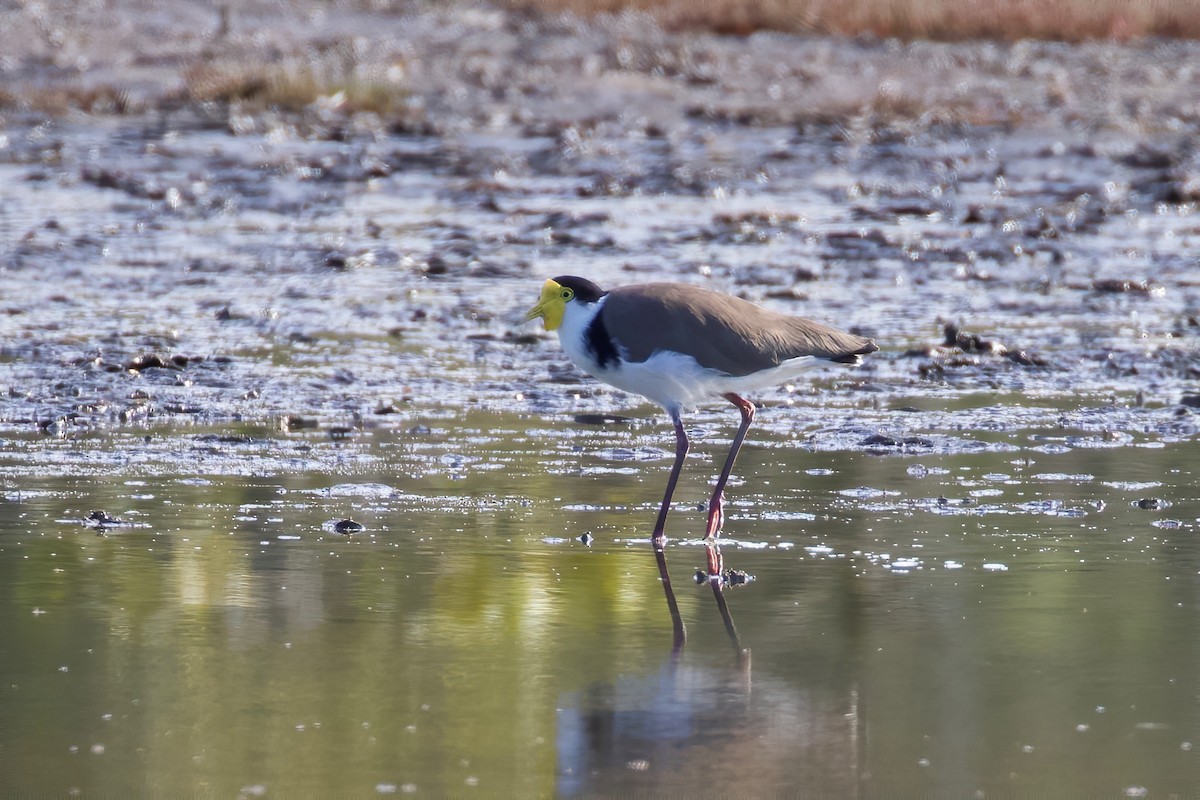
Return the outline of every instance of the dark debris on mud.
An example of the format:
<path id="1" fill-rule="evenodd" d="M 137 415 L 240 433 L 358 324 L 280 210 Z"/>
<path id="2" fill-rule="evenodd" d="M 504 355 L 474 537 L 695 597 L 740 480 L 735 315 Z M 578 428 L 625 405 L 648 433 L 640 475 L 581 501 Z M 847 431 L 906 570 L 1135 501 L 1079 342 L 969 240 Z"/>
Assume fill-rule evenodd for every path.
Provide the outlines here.
<path id="1" fill-rule="evenodd" d="M 363 524 L 348 518 L 337 521 L 333 526 L 335 532 L 344 535 L 351 535 L 362 532 L 365 528 Z"/>
<path id="2" fill-rule="evenodd" d="M 635 400 L 595 383 L 567 364 L 552 336 L 519 323 L 545 277 L 572 271 L 606 284 L 665 279 L 692 281 L 873 336 L 883 347 L 859 370 L 817 374 L 815 387 L 778 387 L 755 398 L 768 405 L 799 405 L 821 425 L 815 447 L 846 447 L 876 453 L 940 451 L 980 418 L 891 412 L 918 399 L 929 409 L 981 391 L 1007 398 L 988 425 L 1057 428 L 1066 416 L 1085 429 L 1170 438 L 1194 436 L 1200 336 L 1199 87 L 1187 71 L 1200 55 L 1196 42 L 903 44 L 763 34 L 742 38 L 662 32 L 643 16 L 537 18 L 477 4 L 419 5 L 400 14 L 359 5 L 333 12 L 296 4 L 243 3 L 223 22 L 209 7 L 176 0 L 155 3 L 155 14 L 53 0 L 2 11 L 0 78 L 0 277 L 0 431 L 38 431 L 57 438 L 104 428 L 255 422 L 284 433 L 314 430 L 346 438 L 373 424 L 407 429 L 428 408 L 485 409 L 571 415 L 581 424 L 614 424 Z"/>
<path id="3" fill-rule="evenodd" d="M 117 526 L 128 525 L 127 521 L 113 516 L 103 510 L 94 510 L 84 518 L 84 524 L 93 527 L 101 529 Z"/>
<path id="4" fill-rule="evenodd" d="M 744 571 L 730 568 L 723 571 L 718 578 L 720 585 L 728 587 L 741 587 L 755 581 L 755 576 Z M 712 578 L 706 570 L 702 569 L 697 569 L 694 575 L 694 579 L 696 583 L 702 585 L 710 582 Z"/>

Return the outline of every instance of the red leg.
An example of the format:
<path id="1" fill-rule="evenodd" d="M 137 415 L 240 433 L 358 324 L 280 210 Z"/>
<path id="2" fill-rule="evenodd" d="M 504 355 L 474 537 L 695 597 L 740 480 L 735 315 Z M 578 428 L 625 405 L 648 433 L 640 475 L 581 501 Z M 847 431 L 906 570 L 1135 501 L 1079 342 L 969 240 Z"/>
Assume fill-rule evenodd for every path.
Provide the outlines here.
<path id="1" fill-rule="evenodd" d="M 723 567 L 723 561 L 720 550 L 716 543 L 716 539 L 711 539 L 706 542 L 708 572 L 709 580 L 715 585 L 719 585 L 722 579 Z"/>
<path id="2" fill-rule="evenodd" d="M 719 578 L 722 572 L 722 562 L 719 550 L 712 545 L 719 534 L 723 524 L 724 490 L 733 467 L 735 460 L 755 415 L 755 405 L 734 393 L 728 393 L 723 396 L 739 408 L 743 420 L 735 436 L 722 471 L 718 479 L 709 504 L 706 531 L 706 538 L 710 540 L 708 551 L 708 567 L 710 578 Z"/>
<path id="3" fill-rule="evenodd" d="M 654 546 L 659 549 L 661 541 L 665 539 L 665 525 L 674 491 L 686 456 L 689 450 L 689 441 L 687 435 L 677 411 L 672 411 L 671 416 L 674 424 L 677 444 L 674 464 L 668 480 L 664 496 L 653 534 Z"/>

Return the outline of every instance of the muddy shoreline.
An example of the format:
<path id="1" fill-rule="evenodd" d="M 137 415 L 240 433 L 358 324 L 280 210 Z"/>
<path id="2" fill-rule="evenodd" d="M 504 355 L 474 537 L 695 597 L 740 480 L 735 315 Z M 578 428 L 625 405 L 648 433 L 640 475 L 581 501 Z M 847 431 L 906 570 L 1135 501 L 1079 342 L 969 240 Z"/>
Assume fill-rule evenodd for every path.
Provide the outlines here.
<path id="1" fill-rule="evenodd" d="M 546 276 L 578 272 L 606 285 L 659 278 L 699 282 L 876 337 L 883 348 L 862 370 L 815 374 L 814 383 L 762 393 L 762 403 L 803 409 L 803 422 L 777 416 L 779 428 L 832 429 L 815 447 L 856 448 L 991 428 L 1058 429 L 1119 444 L 1195 437 L 1200 325 L 1200 196 L 1198 44 L 904 44 L 756 34 L 747 38 L 662 33 L 646 17 L 541 19 L 479 5 L 417 6 L 403 14 L 295 3 L 267 26 L 268 5 L 247 4 L 225 22 L 183 3 L 122 4 L 110 26 L 51 2 L 58 28 L 31 6 L 4 12 L 4 94 L 0 135 L 0 434 L 58 436 L 169 425 L 351 435 L 377 426 L 408 428 L 429 414 L 480 408 L 543 414 L 622 412 L 642 405 L 571 371 L 552 337 L 518 322 Z M 197 80 L 251 75 L 272 63 L 306 66 L 317 96 L 284 111 L 263 107 L 264 96 L 204 98 Z M 717 408 L 696 418 L 721 422 Z M 845 417 L 854 432 L 835 435 Z"/>

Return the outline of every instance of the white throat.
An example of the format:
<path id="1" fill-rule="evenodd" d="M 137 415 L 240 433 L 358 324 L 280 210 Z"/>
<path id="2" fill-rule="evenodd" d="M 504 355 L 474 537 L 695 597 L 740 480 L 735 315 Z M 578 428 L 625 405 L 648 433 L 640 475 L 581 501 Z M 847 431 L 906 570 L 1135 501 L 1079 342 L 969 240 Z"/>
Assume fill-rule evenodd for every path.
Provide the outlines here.
<path id="1" fill-rule="evenodd" d="M 588 305 L 575 301 L 566 304 L 562 323 L 557 331 L 563 350 L 574 363 L 589 374 L 596 375 L 600 372 L 599 366 L 587 346 L 586 341 L 587 330 L 593 320 L 603 307 L 608 297 L 601 297 L 597 302 Z"/>

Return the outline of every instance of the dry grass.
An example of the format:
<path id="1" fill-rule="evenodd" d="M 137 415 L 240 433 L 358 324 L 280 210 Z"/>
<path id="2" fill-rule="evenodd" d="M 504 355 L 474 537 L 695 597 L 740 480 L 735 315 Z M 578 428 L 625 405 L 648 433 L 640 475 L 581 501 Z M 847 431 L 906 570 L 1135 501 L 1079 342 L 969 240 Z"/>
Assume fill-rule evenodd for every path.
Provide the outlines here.
<path id="1" fill-rule="evenodd" d="M 138 113 L 146 110 L 146 103 L 121 87 L 101 84 L 93 86 L 81 86 L 69 85 L 44 87 L 36 91 L 22 93 L 0 90 L 0 109 L 14 109 L 54 115 L 60 115 L 72 110 L 76 110 L 91 114 L 127 114 Z"/>
<path id="2" fill-rule="evenodd" d="M 963 0 L 700 0 L 506 0 L 508 7 L 544 12 L 570 11 L 583 14 L 616 13 L 629 10 L 649 12 L 668 30 L 700 30 L 739 35 L 768 30 L 889 38 L 953 41 L 977 39 L 1015 40 L 1024 39 L 1079 41 L 1094 39 L 1126 40 L 1144 37 L 1200 38 L 1200 3 L 1195 0 L 989 0 L 974 2 Z"/>
<path id="3" fill-rule="evenodd" d="M 350 76 L 333 77 L 306 67 L 290 67 L 282 65 L 238 65 L 206 63 L 185 71 L 184 78 L 188 99 L 196 102 L 237 105 L 246 110 L 274 110 L 288 112 L 299 112 L 324 99 L 346 113 L 370 112 L 390 116 L 403 108 L 409 94 L 402 85 L 384 78 L 373 80 Z"/>

